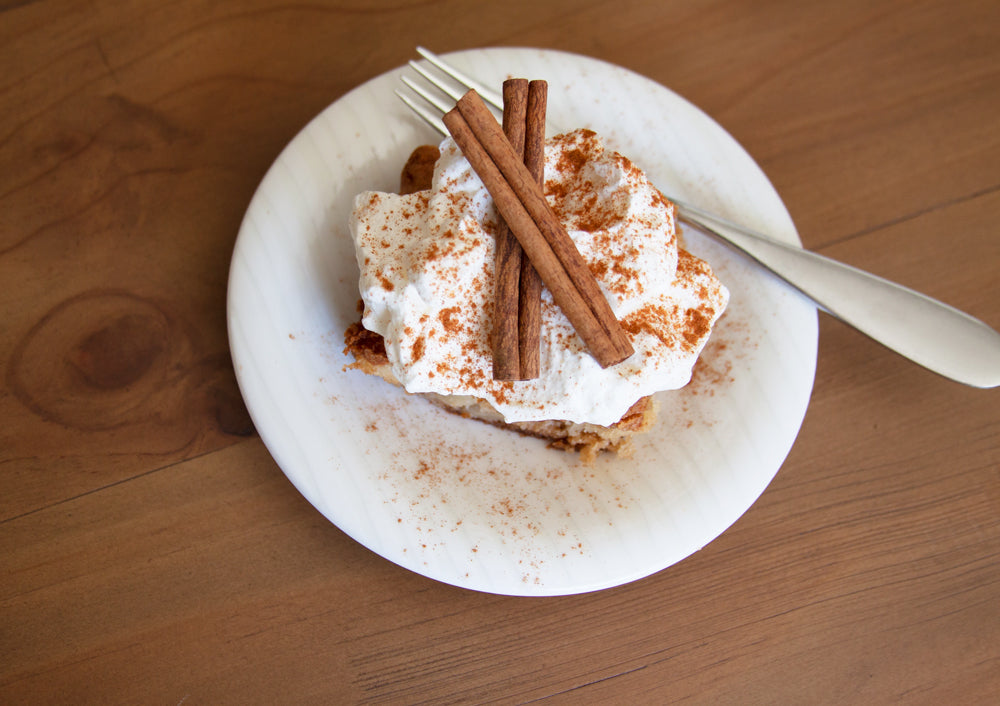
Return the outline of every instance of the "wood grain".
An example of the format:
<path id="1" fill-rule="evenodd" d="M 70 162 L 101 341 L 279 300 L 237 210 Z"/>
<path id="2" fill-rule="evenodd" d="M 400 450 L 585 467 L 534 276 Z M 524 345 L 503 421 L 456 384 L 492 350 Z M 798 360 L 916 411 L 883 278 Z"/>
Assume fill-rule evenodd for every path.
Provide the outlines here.
<path id="1" fill-rule="evenodd" d="M 701 106 L 748 148 L 779 189 L 808 246 L 925 291 L 1000 328 L 1000 237 L 1000 5 L 985 0 L 804 3 L 789 0 L 638 3 L 568 2 L 460 3 L 455 0 L 339 3 L 75 2 L 0 3 L 0 557 L 0 703 L 445 703 L 449 702 L 646 703 L 988 703 L 1000 689 L 1000 399 L 997 392 L 967 389 L 917 368 L 835 321 L 822 317 L 816 385 L 801 435 L 775 481 L 745 516 L 710 546 L 667 571 L 615 590 L 568 598 L 518 599 L 465 592 L 404 571 L 361 547 L 326 521 L 286 481 L 253 430 L 235 383 L 225 336 L 225 296 L 229 257 L 249 197 L 277 153 L 313 115 L 352 87 L 409 59 L 416 43 L 441 51 L 488 45 L 541 46 L 588 54 L 646 74 Z"/>

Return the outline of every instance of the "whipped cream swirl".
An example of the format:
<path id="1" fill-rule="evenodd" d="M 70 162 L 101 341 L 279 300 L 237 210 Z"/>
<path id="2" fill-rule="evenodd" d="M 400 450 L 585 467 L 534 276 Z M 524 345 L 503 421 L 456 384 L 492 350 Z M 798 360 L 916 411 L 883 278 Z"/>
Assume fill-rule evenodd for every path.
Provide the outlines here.
<path id="1" fill-rule="evenodd" d="M 640 397 L 687 385 L 695 362 L 728 301 L 728 293 L 705 262 L 678 248 L 674 207 L 627 158 L 605 148 L 599 137 L 590 130 L 578 130 L 546 141 L 545 190 L 547 200 L 565 226 L 631 340 L 636 353 L 618 365 L 601 369 L 547 291 L 542 292 L 541 377 L 527 381 L 494 381 L 492 375 L 491 333 L 495 235 L 499 220 L 491 198 L 451 138 L 444 139 L 431 190 L 405 195 L 368 191 L 356 197 L 350 223 L 360 270 L 360 290 L 364 305 L 363 326 L 381 335 L 395 376 L 408 392 L 474 397 L 488 402 L 509 422 L 557 419 L 608 426 L 617 422 Z"/>

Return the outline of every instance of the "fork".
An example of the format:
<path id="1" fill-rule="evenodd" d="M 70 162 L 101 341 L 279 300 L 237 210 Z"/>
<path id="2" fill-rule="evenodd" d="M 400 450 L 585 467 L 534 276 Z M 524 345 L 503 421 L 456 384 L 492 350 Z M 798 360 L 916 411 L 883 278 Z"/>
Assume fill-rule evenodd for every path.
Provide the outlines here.
<path id="1" fill-rule="evenodd" d="M 990 388 L 1000 385 L 1000 334 L 983 322 L 948 305 L 901 285 L 811 251 L 782 242 L 686 203 L 680 202 L 665 194 L 676 206 L 679 220 L 716 238 L 749 257 L 810 299 L 821 309 L 910 360 L 949 379 L 975 387 Z M 448 136 L 441 118 L 463 94 L 422 63 L 410 60 L 409 65 L 424 80 L 451 100 L 451 104 L 405 75 L 401 80 L 420 100 L 400 90 L 395 92 L 417 116 L 443 135 Z M 467 90 L 472 89 L 497 110 L 502 110 L 502 99 L 497 92 L 449 64 L 439 56 L 421 46 L 416 51 L 430 65 Z"/>

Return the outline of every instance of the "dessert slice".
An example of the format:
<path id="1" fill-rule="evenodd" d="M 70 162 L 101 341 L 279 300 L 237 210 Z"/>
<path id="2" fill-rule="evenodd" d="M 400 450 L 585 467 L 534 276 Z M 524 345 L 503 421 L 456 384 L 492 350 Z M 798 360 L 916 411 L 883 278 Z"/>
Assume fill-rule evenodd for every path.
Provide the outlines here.
<path id="1" fill-rule="evenodd" d="M 615 423 L 605 426 L 584 422 L 580 423 L 563 420 L 547 420 L 507 422 L 487 401 L 470 396 L 444 395 L 436 393 L 422 393 L 425 398 L 451 412 L 530 436 L 547 440 L 552 448 L 579 452 L 584 461 L 592 461 L 600 451 L 613 451 L 625 456 L 630 453 L 632 435 L 648 430 L 656 420 L 656 404 L 651 396 L 642 397 Z M 364 328 L 360 321 L 348 326 L 345 335 L 345 352 L 355 359 L 348 367 L 378 377 L 396 386 L 401 386 L 389 362 L 382 336 Z"/>
<path id="2" fill-rule="evenodd" d="M 654 392 L 678 388 L 688 383 L 693 366 L 729 296 L 706 263 L 678 248 L 673 207 L 630 160 L 606 149 L 595 132 L 580 130 L 550 139 L 545 150 L 545 198 L 574 241 L 636 352 L 618 365 L 600 367 L 546 290 L 543 294 L 539 377 L 528 381 L 493 380 L 490 340 L 493 310 L 494 243 L 500 223 L 489 194 L 451 138 L 442 142 L 436 161 L 433 148 L 419 148 L 404 167 L 400 194 L 366 192 L 357 196 L 350 224 L 361 272 L 362 320 L 345 332 L 346 351 L 356 360 L 350 367 L 372 374 L 463 415 L 549 440 L 553 446 L 581 451 L 588 458 L 605 449 L 627 454 L 632 436 L 649 428 L 655 419 Z M 431 184 L 426 178 L 434 161 Z"/>

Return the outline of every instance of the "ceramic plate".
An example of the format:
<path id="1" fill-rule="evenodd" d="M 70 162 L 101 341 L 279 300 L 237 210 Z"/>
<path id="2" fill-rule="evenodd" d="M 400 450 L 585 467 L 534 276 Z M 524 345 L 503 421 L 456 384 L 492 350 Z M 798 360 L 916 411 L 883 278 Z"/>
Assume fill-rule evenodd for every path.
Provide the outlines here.
<path id="1" fill-rule="evenodd" d="M 229 338 L 240 389 L 261 437 L 283 472 L 316 509 L 351 537 L 391 561 L 435 580 L 475 590 L 510 595 L 560 595 L 598 590 L 645 577 L 689 556 L 732 525 L 766 489 L 794 442 L 811 394 L 817 347 L 817 311 L 805 298 L 722 246 L 690 229 L 683 234 L 690 249 L 708 260 L 731 291 L 731 304 L 685 390 L 660 394 L 660 422 L 639 440 L 631 459 L 606 456 L 587 467 L 574 455 L 546 448 L 545 443 L 454 416 L 360 372 L 345 370 L 342 331 L 358 317 L 358 271 L 346 223 L 353 196 L 364 189 L 397 190 L 400 168 L 413 148 L 439 139 L 393 96 L 402 68 L 366 82 L 321 112 L 282 152 L 261 183 L 245 215 L 232 258 L 228 297 Z M 549 119 L 560 126 L 594 128 L 615 149 L 632 158 L 667 193 L 788 242 L 799 243 L 792 221 L 768 179 L 736 141 L 704 113 L 668 89 L 624 69 L 578 55 L 535 49 L 479 49 L 447 55 L 459 68 L 497 86 L 510 74 L 549 81 Z"/>

